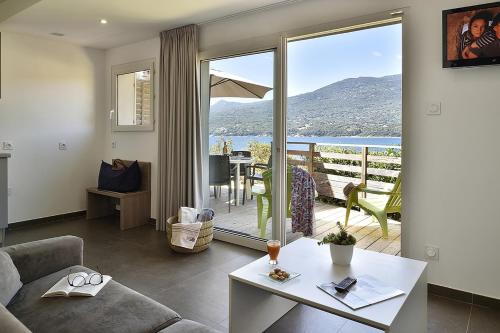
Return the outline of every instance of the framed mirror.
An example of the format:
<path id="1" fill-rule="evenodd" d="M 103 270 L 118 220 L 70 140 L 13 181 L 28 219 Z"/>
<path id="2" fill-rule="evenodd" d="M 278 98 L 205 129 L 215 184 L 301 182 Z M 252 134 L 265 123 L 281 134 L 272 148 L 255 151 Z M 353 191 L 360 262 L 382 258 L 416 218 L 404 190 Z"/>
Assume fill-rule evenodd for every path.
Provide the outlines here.
<path id="1" fill-rule="evenodd" d="M 111 113 L 112 127 L 112 131 L 153 131 L 154 129 L 154 64 L 154 59 L 145 60 L 114 66 L 112 68 L 112 109 Z"/>

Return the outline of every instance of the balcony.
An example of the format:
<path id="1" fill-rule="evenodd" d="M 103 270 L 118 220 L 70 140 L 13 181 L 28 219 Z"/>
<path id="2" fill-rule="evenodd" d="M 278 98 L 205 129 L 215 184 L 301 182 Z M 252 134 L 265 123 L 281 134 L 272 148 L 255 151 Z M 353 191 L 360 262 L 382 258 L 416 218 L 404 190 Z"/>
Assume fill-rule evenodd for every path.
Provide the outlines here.
<path id="1" fill-rule="evenodd" d="M 400 174 L 401 160 L 399 152 L 393 154 L 385 147 L 373 146 L 354 146 L 344 147 L 312 143 L 294 142 L 289 142 L 289 147 L 295 147 L 288 150 L 288 163 L 305 168 L 312 174 L 316 182 L 318 195 L 315 207 L 315 218 L 313 238 L 320 240 L 328 233 L 337 231 L 336 221 L 344 222 L 346 210 L 343 189 L 346 184 L 350 182 L 357 184 L 362 182 L 373 188 L 386 190 L 392 188 L 394 178 Z M 378 222 L 362 211 L 352 209 L 347 230 L 357 238 L 356 247 L 394 255 L 400 255 L 401 225 L 397 218 L 391 215 L 388 220 L 389 234 L 387 239 L 382 238 L 382 232 Z M 252 237 L 259 237 L 260 232 L 257 226 L 257 213 L 256 200 L 246 200 L 245 205 L 232 206 L 230 214 L 227 206 L 227 188 L 222 188 L 222 194 L 218 199 L 210 197 L 210 205 L 216 212 L 215 223 L 216 227 Z M 291 220 L 287 219 L 286 233 L 288 243 L 301 237 L 302 233 L 292 233 Z M 271 238 L 271 219 L 267 224 L 266 238 Z M 305 146 L 305 149 L 296 149 L 300 145 Z M 388 147 L 397 151 L 400 147 Z"/>

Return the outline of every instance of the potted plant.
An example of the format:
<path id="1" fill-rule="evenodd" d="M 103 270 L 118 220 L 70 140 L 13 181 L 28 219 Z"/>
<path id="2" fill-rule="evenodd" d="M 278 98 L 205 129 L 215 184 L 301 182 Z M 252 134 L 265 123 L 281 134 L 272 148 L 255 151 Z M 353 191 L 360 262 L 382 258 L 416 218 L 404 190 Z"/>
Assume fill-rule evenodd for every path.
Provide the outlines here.
<path id="1" fill-rule="evenodd" d="M 348 234 L 344 227 L 337 221 L 337 225 L 340 231 L 337 233 L 331 233 L 325 236 L 322 241 L 318 242 L 318 245 L 329 244 L 331 257 L 334 264 L 343 265 L 349 265 L 351 261 L 353 253 L 354 246 L 356 243 L 356 238 L 352 235 Z"/>

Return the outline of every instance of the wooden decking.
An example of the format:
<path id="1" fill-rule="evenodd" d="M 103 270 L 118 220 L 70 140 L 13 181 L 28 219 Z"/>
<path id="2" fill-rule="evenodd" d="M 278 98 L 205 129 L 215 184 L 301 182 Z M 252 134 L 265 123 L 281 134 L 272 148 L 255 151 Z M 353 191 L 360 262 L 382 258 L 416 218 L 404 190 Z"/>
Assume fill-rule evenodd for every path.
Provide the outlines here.
<path id="1" fill-rule="evenodd" d="M 366 215 L 362 212 L 355 211 L 351 211 L 348 229 L 357 239 L 356 247 L 383 253 L 394 255 L 400 255 L 400 251 L 401 229 L 400 222 L 388 219 L 389 235 L 388 239 L 383 239 L 381 230 L 378 222 L 372 220 L 371 216 Z M 227 196 L 223 188 L 222 197 L 217 199 L 212 197 L 210 201 L 212 208 L 216 211 L 215 224 L 218 227 L 239 232 L 243 234 L 259 237 L 260 232 L 257 227 L 257 210 L 255 200 L 247 200 L 245 206 L 231 206 L 231 213 L 228 213 Z M 324 203 L 317 200 L 315 210 L 315 225 L 313 238 L 320 240 L 327 234 L 333 231 L 337 231 L 336 222 L 339 221 L 343 223 L 345 216 L 345 207 Z M 291 221 L 287 219 L 287 238 L 288 242 L 295 240 L 303 236 L 301 233 L 293 233 L 291 229 Z M 266 239 L 271 236 L 271 224 L 269 220 L 267 227 Z"/>

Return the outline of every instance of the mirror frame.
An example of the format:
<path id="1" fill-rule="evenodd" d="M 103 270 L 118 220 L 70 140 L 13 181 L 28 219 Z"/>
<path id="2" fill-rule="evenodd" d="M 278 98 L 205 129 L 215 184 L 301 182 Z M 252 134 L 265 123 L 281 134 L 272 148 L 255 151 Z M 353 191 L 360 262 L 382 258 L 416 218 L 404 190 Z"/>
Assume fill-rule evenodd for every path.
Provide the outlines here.
<path id="1" fill-rule="evenodd" d="M 112 124 L 112 131 L 120 132 L 121 131 L 154 131 L 155 119 L 155 102 L 156 98 L 155 87 L 155 59 L 148 59 L 139 61 L 111 66 L 111 96 L 112 116 L 110 116 Z M 150 70 L 151 76 L 151 90 L 152 94 L 151 107 L 151 123 L 146 125 L 118 125 L 117 120 L 117 112 L 120 111 L 116 109 L 117 105 L 117 83 L 118 75 L 127 74 L 146 70 Z"/>

